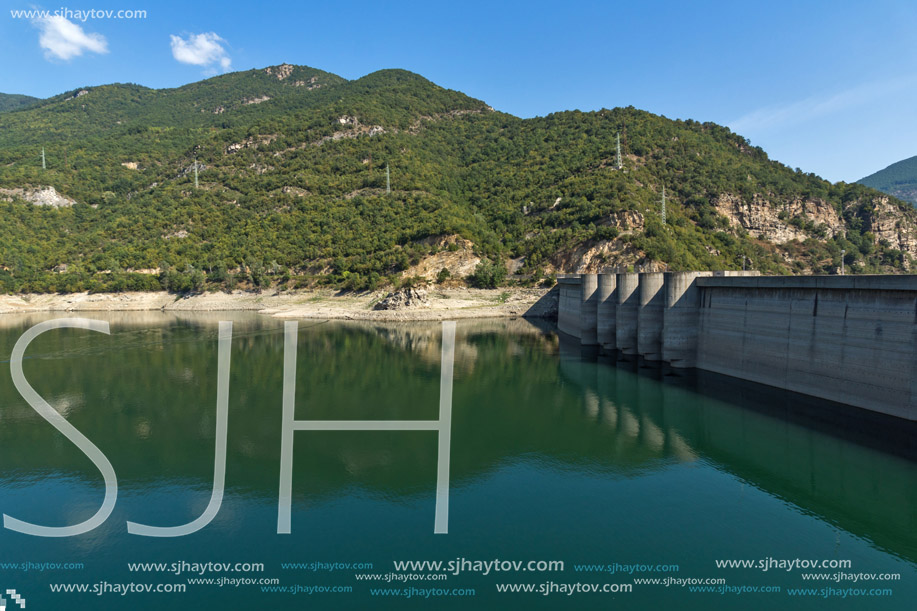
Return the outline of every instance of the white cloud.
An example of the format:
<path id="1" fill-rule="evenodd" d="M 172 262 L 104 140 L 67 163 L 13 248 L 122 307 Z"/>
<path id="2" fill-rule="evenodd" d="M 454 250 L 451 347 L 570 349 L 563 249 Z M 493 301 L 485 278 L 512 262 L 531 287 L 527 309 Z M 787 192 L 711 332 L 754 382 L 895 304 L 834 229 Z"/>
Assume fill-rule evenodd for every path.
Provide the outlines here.
<path id="1" fill-rule="evenodd" d="M 170 36 L 173 56 L 178 62 L 205 67 L 213 67 L 218 64 L 224 72 L 231 68 L 231 60 L 222 44 L 227 42 L 214 32 L 209 32 L 198 34 L 191 34 L 186 38 L 174 35 Z"/>
<path id="2" fill-rule="evenodd" d="M 40 30 L 39 45 L 44 49 L 46 58 L 66 60 L 82 55 L 86 51 L 103 54 L 108 52 L 107 39 L 99 33 L 85 33 L 81 26 L 74 23 L 61 16 L 45 16 L 33 19 L 32 24 Z"/>

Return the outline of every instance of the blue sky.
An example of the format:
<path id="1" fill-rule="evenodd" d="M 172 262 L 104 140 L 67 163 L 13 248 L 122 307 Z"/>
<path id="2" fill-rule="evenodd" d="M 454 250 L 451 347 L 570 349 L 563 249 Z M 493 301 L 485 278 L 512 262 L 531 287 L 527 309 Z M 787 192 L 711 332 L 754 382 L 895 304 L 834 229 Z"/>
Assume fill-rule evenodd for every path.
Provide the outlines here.
<path id="1" fill-rule="evenodd" d="M 589 110 L 631 105 L 673 118 L 689 118 L 726 124 L 780 161 L 832 180 L 853 181 L 917 152 L 917 3 L 912 0 L 857 2 L 628 1 L 582 2 L 363 2 L 279 1 L 275 2 L 108 0 L 41 2 L 6 0 L 0 19 L 0 91 L 46 97 L 78 86 L 131 81 L 150 87 L 173 87 L 223 72 L 287 63 L 306 64 L 352 79 L 382 68 L 404 68 L 483 100 L 499 110 L 526 117 L 569 109 Z M 82 19 L 71 14 L 70 21 L 15 19 L 8 10 L 146 10 L 146 19 Z"/>

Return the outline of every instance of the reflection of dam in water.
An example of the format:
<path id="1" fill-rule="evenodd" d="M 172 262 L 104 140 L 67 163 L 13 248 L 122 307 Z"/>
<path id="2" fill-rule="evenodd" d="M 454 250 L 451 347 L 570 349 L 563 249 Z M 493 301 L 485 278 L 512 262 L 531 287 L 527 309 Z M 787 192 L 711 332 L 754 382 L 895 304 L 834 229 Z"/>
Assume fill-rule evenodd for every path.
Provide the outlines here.
<path id="1" fill-rule="evenodd" d="M 813 406 L 807 419 L 800 395 L 763 396 L 761 387 L 716 376 L 663 376 L 662 369 L 583 358 L 580 345 L 559 341 L 553 327 L 521 321 L 468 321 L 458 322 L 454 395 L 452 483 L 459 490 L 483 481 L 518 461 L 532 460 L 563 472 L 586 471 L 611 482 L 662 474 L 677 466 L 709 465 L 744 481 L 792 506 L 910 560 L 917 560 L 917 490 L 910 427 L 897 427 L 897 441 L 882 428 L 878 435 L 866 436 L 862 409 L 851 412 L 857 423 L 831 429 L 816 419 L 826 411 Z M 168 316 L 131 323 L 130 316 L 119 316 L 109 337 L 69 332 L 37 339 L 24 366 L 36 389 L 109 455 L 127 492 L 170 485 L 178 480 L 206 494 L 212 482 L 217 321 L 224 316 Z M 303 324 L 297 367 L 297 417 L 320 419 L 427 419 L 436 415 L 439 377 L 439 324 L 328 323 Z M 277 499 L 281 402 L 282 322 L 250 315 L 234 315 L 227 494 L 275 506 Z M 357 490 L 401 502 L 430 497 L 435 479 L 436 443 L 433 434 L 417 433 L 304 433 L 297 441 L 294 465 L 294 502 L 330 502 Z M 0 460 L 6 508 L 16 508 L 15 491 L 34 485 L 36 472 L 67 478 L 92 492 L 100 483 L 98 471 L 23 402 L 6 379 L 0 383 Z M 36 318 L 0 332 L 0 349 L 6 356 L 21 333 Z M 791 409 L 765 407 L 791 402 Z M 842 413 L 832 406 L 832 420 Z"/>
<path id="2" fill-rule="evenodd" d="M 384 570 L 396 559 L 563 559 L 567 573 L 535 577 L 564 581 L 630 581 L 624 575 L 577 575 L 574 563 L 675 563 L 682 577 L 725 577 L 734 584 L 798 586 L 800 576 L 715 571 L 714 558 L 850 558 L 856 571 L 901 572 L 892 607 L 906 609 L 915 596 L 914 463 L 863 444 L 871 439 L 795 419 L 800 406 L 775 414 L 747 399 L 761 390 L 750 385 L 722 386 L 717 379 L 667 376 L 641 362 L 615 364 L 584 357 L 561 340 L 554 327 L 507 320 L 458 322 L 452 427 L 449 535 L 433 535 L 437 468 L 437 434 L 430 431 L 298 431 L 293 462 L 292 534 L 277 535 L 283 372 L 283 321 L 251 315 L 225 315 L 233 321 L 225 496 L 217 517 L 195 535 L 165 540 L 128 534 L 125 521 L 164 526 L 184 525 L 202 514 L 210 498 L 213 477 L 218 322 L 224 315 L 111 316 L 111 336 L 70 329 L 37 337 L 22 365 L 29 382 L 108 456 L 120 481 L 117 507 L 105 524 L 86 536 L 62 539 L 31 538 L 0 528 L 0 541 L 10 562 L 49 558 L 85 561 L 81 582 L 134 581 L 127 562 L 183 559 L 262 562 L 283 580 L 312 575 L 276 572 L 282 562 L 362 561 Z M 296 419 L 425 420 L 438 415 L 440 325 L 302 321 L 297 341 Z M 102 478 L 91 462 L 25 404 L 11 385 L 7 365 L 0 368 L 0 512 L 38 524 L 69 525 L 93 515 L 102 500 Z M 607 609 L 608 597 L 505 597 L 493 587 L 506 576 L 450 576 L 447 585 L 475 587 L 480 609 Z M 737 608 L 735 597 L 687 595 L 683 588 L 634 588 L 627 608 L 703 610 Z M 263 608 L 263 592 L 256 588 L 190 589 L 181 608 Z M 57 608 L 43 572 L 16 575 L 36 608 Z M 369 594 L 350 571 L 320 575 L 325 583 L 356 587 L 344 604 L 357 608 Z M 740 599 L 742 609 L 811 608 L 810 603 L 782 596 Z M 5 319 L 0 334 L 0 355 L 8 355 L 15 341 L 34 320 Z M 137 611 L 161 608 L 162 598 L 135 597 L 130 604 Z M 300 596 L 278 599 L 277 608 L 301 608 Z M 435 608 L 467 608 L 467 600 L 442 600 Z M 381 608 L 400 609 L 405 603 L 394 598 Z M 844 608 L 872 609 L 867 599 Z M 343 598 L 325 599 L 333 609 Z"/>
<path id="3" fill-rule="evenodd" d="M 562 377 L 581 388 L 581 405 L 586 417 L 656 451 L 686 459 L 699 458 L 804 511 L 913 561 L 917 561 L 917 473 L 913 467 L 915 427 L 909 422 L 889 424 L 889 419 L 844 406 L 704 372 L 676 372 L 638 360 L 626 362 L 585 354 L 578 341 L 561 340 L 560 346 Z M 818 421 L 831 414 L 831 425 Z"/>

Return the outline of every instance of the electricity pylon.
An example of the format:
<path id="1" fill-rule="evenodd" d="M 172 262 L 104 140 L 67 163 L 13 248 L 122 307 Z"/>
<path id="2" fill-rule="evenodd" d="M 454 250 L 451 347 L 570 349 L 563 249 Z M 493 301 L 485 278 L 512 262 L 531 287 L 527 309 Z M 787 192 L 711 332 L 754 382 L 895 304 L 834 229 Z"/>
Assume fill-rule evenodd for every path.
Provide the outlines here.
<path id="1" fill-rule="evenodd" d="M 623 168 L 621 151 L 621 147 L 620 132 L 618 132 L 616 138 L 616 153 L 617 169 L 620 170 Z"/>

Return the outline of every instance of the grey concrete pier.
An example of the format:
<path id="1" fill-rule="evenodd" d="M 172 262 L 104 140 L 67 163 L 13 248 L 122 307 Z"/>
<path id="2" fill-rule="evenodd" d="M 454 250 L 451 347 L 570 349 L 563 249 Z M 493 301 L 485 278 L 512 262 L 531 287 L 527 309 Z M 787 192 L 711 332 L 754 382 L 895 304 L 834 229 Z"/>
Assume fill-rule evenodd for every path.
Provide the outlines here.
<path id="1" fill-rule="evenodd" d="M 637 336 L 639 297 L 639 273 L 618 273 L 616 279 L 616 305 L 615 314 L 616 336 L 616 346 L 618 350 L 627 355 L 637 355 Z"/>
<path id="2" fill-rule="evenodd" d="M 665 285 L 664 323 L 662 331 L 662 359 L 677 368 L 689 368 L 696 367 L 696 361 L 700 323 L 701 291 L 695 281 L 698 277 L 711 276 L 713 272 L 670 272 L 666 274 Z"/>
<path id="3" fill-rule="evenodd" d="M 561 331 L 580 339 L 582 344 L 665 362 L 680 368 L 699 368 L 911 420 L 917 420 L 917 276 L 854 276 L 764 277 L 754 272 L 653 272 L 559 277 L 560 293 L 558 325 Z"/>
<path id="4" fill-rule="evenodd" d="M 559 289 L 558 314 L 558 327 L 560 331 L 577 338 L 581 337 L 581 320 L 582 282 L 578 275 L 567 275 L 565 276 L 558 276 L 557 280 Z"/>
<path id="5" fill-rule="evenodd" d="M 613 350 L 616 348 L 616 294 L 615 294 L 617 279 L 616 274 L 599 274 L 598 279 L 597 302 L 597 342 L 601 348 Z"/>
<path id="6" fill-rule="evenodd" d="M 581 277 L 582 281 L 581 298 L 581 332 L 580 336 L 581 344 L 585 346 L 593 346 L 598 345 L 597 334 L 597 321 L 598 279 L 596 274 L 583 274 Z"/>
<path id="7" fill-rule="evenodd" d="M 639 295 L 637 324 L 637 352 L 647 360 L 652 361 L 662 360 L 662 346 L 663 314 L 665 297 L 664 284 L 665 274 L 661 272 L 639 273 Z"/>

